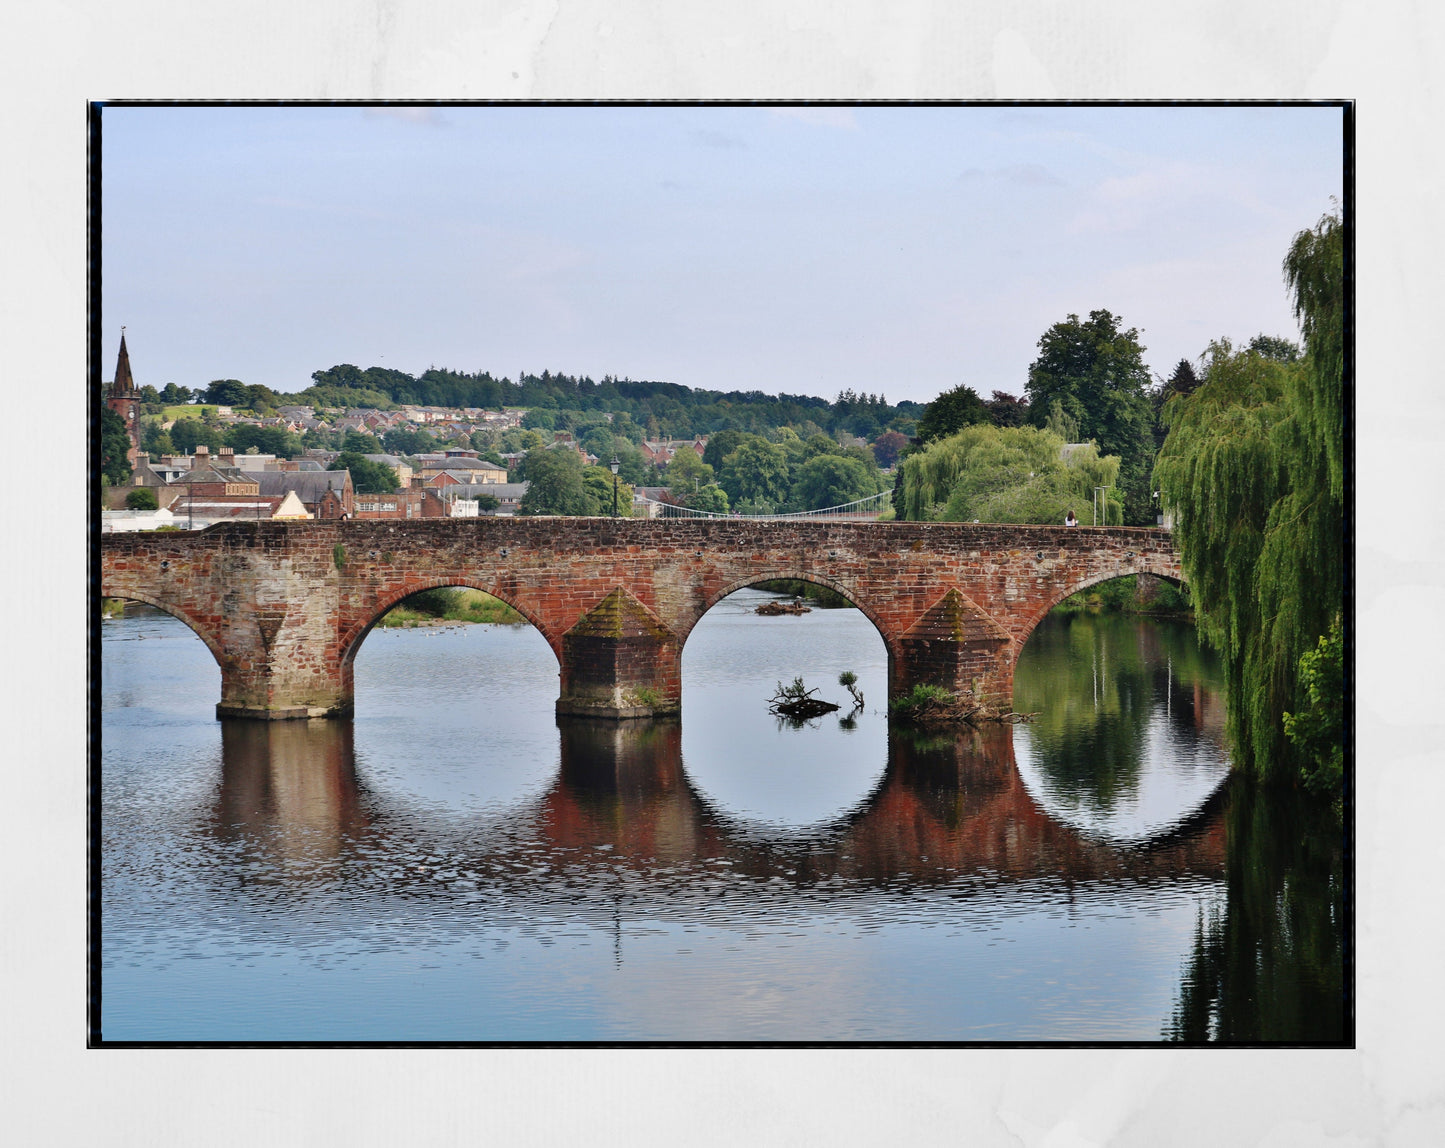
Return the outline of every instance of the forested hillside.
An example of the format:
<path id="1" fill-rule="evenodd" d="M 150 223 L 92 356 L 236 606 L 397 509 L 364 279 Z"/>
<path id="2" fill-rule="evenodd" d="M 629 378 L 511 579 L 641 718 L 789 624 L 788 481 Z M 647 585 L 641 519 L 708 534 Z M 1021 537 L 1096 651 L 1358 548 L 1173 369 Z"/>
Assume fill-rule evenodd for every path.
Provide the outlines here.
<path id="1" fill-rule="evenodd" d="M 804 439 L 819 431 L 835 436 L 840 430 L 870 441 L 889 429 L 911 436 L 923 405 L 909 402 L 891 406 L 883 395 L 842 391 L 834 401 L 814 396 L 765 393 L 759 390 L 722 392 L 694 389 L 675 383 L 565 375 L 543 371 L 541 375 L 519 373 L 517 382 L 482 372 L 474 375 L 435 367 L 416 377 L 391 369 L 343 364 L 313 373 L 313 386 L 287 399 L 322 407 L 389 407 L 401 403 L 450 407 L 518 407 L 557 411 L 627 413 L 651 440 L 686 438 L 730 429 L 758 433 L 789 425 Z"/>

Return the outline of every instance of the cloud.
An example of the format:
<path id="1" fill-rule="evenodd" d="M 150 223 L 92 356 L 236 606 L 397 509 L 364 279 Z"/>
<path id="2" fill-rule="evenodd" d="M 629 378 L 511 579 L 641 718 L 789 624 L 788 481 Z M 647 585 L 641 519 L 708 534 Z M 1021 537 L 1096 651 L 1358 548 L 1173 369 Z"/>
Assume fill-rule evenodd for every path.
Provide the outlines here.
<path id="1" fill-rule="evenodd" d="M 776 107 L 768 109 L 771 114 L 780 118 L 792 119 L 809 125 L 848 129 L 855 129 L 858 125 L 852 107 L 836 106 L 807 106 L 805 107 Z"/>

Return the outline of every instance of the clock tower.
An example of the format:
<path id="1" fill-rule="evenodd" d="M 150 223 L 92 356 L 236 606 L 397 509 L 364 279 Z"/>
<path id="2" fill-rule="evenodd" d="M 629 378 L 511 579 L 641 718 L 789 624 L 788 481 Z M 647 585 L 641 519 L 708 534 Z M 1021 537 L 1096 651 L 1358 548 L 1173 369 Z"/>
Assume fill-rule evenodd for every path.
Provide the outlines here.
<path id="1" fill-rule="evenodd" d="M 135 466 L 140 444 L 139 411 L 140 395 L 134 384 L 129 362 L 123 327 L 115 376 L 106 399 L 107 406 L 124 420 L 131 445 L 127 456 L 131 467 Z"/>

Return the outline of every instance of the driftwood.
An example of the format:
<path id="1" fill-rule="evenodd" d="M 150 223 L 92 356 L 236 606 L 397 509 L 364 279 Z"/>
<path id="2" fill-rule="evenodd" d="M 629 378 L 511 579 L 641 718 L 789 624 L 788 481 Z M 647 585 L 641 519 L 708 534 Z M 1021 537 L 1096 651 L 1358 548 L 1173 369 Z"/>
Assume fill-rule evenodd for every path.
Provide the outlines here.
<path id="1" fill-rule="evenodd" d="M 805 719 L 819 716 L 840 709 L 839 705 L 812 697 L 818 690 L 805 688 L 802 679 L 798 676 L 790 686 L 785 686 L 779 681 L 777 690 L 769 702 L 769 708 L 771 712 L 795 719 Z"/>
<path id="2" fill-rule="evenodd" d="M 768 616 L 805 614 L 811 611 L 811 607 L 795 602 L 768 601 L 759 605 L 754 609 L 757 614 Z"/>

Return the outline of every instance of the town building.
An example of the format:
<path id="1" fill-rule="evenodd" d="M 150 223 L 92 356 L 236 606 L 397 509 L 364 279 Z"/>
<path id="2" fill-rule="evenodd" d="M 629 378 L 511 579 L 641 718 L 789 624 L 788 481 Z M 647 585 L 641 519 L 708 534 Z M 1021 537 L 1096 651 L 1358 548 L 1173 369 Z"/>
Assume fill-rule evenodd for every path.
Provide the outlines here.
<path id="1" fill-rule="evenodd" d="M 107 391 L 106 406 L 120 416 L 124 422 L 131 445 L 127 453 L 127 460 L 134 469 L 140 446 L 140 429 L 139 416 L 140 394 L 134 383 L 128 356 L 123 327 L 115 376 Z"/>
<path id="2" fill-rule="evenodd" d="M 305 508 L 316 519 L 351 518 L 355 513 L 355 493 L 349 470 L 321 471 L 302 470 L 298 471 L 266 471 L 250 476 L 258 484 L 260 494 L 269 497 L 283 496 L 289 491 L 294 491 Z"/>

